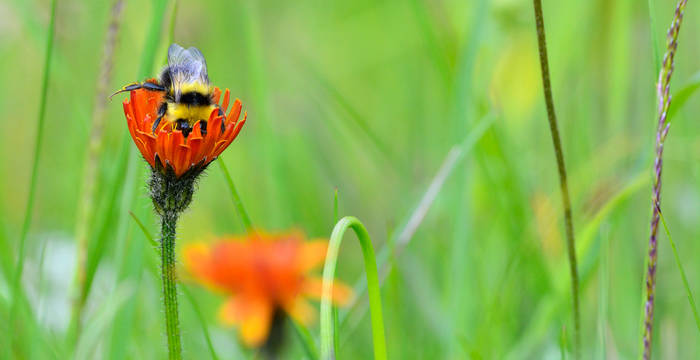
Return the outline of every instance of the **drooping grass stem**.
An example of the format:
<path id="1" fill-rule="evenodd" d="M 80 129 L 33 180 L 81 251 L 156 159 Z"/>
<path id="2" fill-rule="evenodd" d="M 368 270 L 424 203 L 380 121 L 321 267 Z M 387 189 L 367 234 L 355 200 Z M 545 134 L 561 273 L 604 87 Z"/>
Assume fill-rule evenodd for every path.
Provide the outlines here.
<path id="1" fill-rule="evenodd" d="M 575 354 L 578 359 L 580 352 L 580 321 L 579 298 L 579 285 L 574 233 L 572 217 L 571 203 L 569 193 L 567 177 L 562 146 L 558 128 L 551 88 L 544 22 L 541 0 L 533 0 L 539 53 L 545 100 L 548 118 L 556 159 L 560 183 L 560 187 L 563 205 L 568 255 L 569 259 L 573 305 Z"/>
<path id="2" fill-rule="evenodd" d="M 182 347 L 179 327 L 176 266 L 175 255 L 175 237 L 177 220 L 178 216 L 173 213 L 166 213 L 161 216 L 161 229 L 162 233 L 161 244 L 161 270 L 163 301 L 165 313 L 166 327 L 166 332 L 169 356 L 169 360 L 177 360 L 181 359 L 181 355 Z"/>
<path id="3" fill-rule="evenodd" d="M 338 254 L 342 239 L 347 229 L 352 228 L 356 233 L 362 249 L 366 275 L 367 279 L 375 360 L 385 360 L 387 357 L 380 291 L 376 261 L 370 237 L 364 226 L 356 217 L 346 216 L 339 221 L 334 228 L 331 235 L 323 272 L 323 295 L 321 303 L 321 360 L 334 359 L 333 346 L 334 338 L 332 332 L 333 323 L 331 297 Z"/>
<path id="4" fill-rule="evenodd" d="M 658 249 L 657 235 L 660 216 L 661 179 L 663 166 L 663 155 L 664 143 L 669 131 L 670 123 L 667 117 L 671 102 L 670 89 L 670 81 L 674 67 L 674 60 L 677 47 L 678 36 L 687 0 L 680 0 L 676 8 L 673 20 L 667 34 L 667 45 L 660 71 L 656 89 L 658 105 L 657 113 L 658 121 L 656 135 L 653 187 L 652 188 L 652 214 L 650 229 L 645 286 L 646 294 L 644 306 L 644 327 L 642 339 L 643 350 L 642 355 L 643 359 L 647 360 L 651 358 L 652 335 L 654 308 L 655 286 Z"/>

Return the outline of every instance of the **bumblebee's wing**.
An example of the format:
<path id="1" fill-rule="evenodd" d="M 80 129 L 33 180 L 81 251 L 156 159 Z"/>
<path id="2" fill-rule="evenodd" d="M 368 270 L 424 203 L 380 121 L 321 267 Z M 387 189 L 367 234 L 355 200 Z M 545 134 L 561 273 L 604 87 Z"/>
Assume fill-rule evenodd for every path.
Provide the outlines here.
<path id="1" fill-rule="evenodd" d="M 168 54 L 168 65 L 170 69 L 174 87 L 177 89 L 183 84 L 195 82 L 205 84 L 209 84 L 206 62 L 204 56 L 197 48 L 193 47 L 185 49 L 177 44 L 173 44 L 169 47 Z"/>

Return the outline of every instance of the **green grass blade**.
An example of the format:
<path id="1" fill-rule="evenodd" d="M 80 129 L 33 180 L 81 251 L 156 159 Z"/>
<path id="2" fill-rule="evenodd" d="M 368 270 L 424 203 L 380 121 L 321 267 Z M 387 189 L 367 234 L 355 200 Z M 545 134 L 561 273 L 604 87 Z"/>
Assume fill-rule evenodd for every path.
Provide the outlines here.
<path id="1" fill-rule="evenodd" d="M 673 106 L 669 108 L 668 113 L 668 121 L 671 121 L 678 112 L 687 102 L 690 98 L 700 87 L 700 72 L 698 72 L 693 75 L 685 85 L 673 95 Z"/>
<path id="2" fill-rule="evenodd" d="M 236 188 L 228 170 L 224 162 L 222 157 L 219 157 L 218 162 L 228 186 L 234 205 L 239 214 L 241 220 L 246 231 L 250 232 L 253 231 L 253 226 L 249 216 L 241 200 L 238 192 Z"/>
<path id="3" fill-rule="evenodd" d="M 356 233 L 362 249 L 368 287 L 375 360 L 386 360 L 387 356 L 381 300 L 380 288 L 375 257 L 370 237 L 362 223 L 355 217 L 348 216 L 341 219 L 334 228 L 331 235 L 323 272 L 323 295 L 321 303 L 321 358 L 325 360 L 336 358 L 332 351 L 334 342 L 332 331 L 331 296 L 339 249 L 346 230 L 351 227 Z"/>
<path id="4" fill-rule="evenodd" d="M 675 261 L 680 273 L 686 292 L 689 304 L 690 304 L 699 333 L 700 333 L 700 317 L 697 310 L 692 292 L 689 285 L 687 278 L 678 254 L 676 245 L 672 238 L 666 222 L 657 202 L 656 206 L 658 211 L 664 228 L 670 243 L 674 255 Z"/>
<path id="5" fill-rule="evenodd" d="M 41 93 L 35 138 L 35 142 L 28 196 L 21 233 L 19 240 L 18 261 L 15 271 L 13 283 L 13 293 L 16 293 L 20 281 L 22 276 L 25 254 L 26 241 L 31 223 L 36 191 L 36 185 L 38 178 L 38 169 L 41 152 L 40 152 L 43 141 L 44 126 L 46 114 L 46 108 L 48 89 L 48 84 L 50 76 L 51 63 L 55 33 L 55 28 L 56 8 L 57 0 L 52 0 L 51 7 L 51 12 L 43 70 Z"/>
<path id="6" fill-rule="evenodd" d="M 144 235 L 149 242 L 152 247 L 157 250 L 159 245 L 152 235 L 149 233 L 146 227 L 140 219 L 131 211 L 129 211 L 129 213 L 132 218 L 136 223 L 137 225 L 142 231 Z"/>
<path id="7" fill-rule="evenodd" d="M 189 290 L 186 286 L 181 286 L 182 291 L 185 295 L 189 302 L 202 328 L 202 332 L 209 351 L 212 359 L 217 360 L 219 359 L 214 348 L 208 329 L 206 321 L 201 311 L 194 298 Z M 149 235 L 144 228 L 144 233 L 147 237 Z"/>
<path id="8" fill-rule="evenodd" d="M 26 248 L 26 241 L 31 224 L 38 177 L 38 170 L 44 134 L 44 126 L 46 113 L 48 90 L 55 33 L 56 13 L 57 0 L 52 0 L 49 26 L 47 30 L 47 38 L 46 49 L 43 68 L 43 73 L 40 99 L 34 148 L 27 202 L 19 240 L 17 262 L 13 274 L 9 320 L 10 327 L 15 329 L 13 338 L 17 336 L 16 340 L 26 346 L 23 335 L 22 325 L 15 323 L 18 313 L 26 307 L 18 305 L 25 300 L 21 285 L 22 274 L 24 269 L 25 254 Z"/>
<path id="9" fill-rule="evenodd" d="M 332 313 L 333 311 L 333 348 L 334 354 L 339 354 L 339 345 L 340 341 L 339 334 L 339 321 L 338 310 L 337 306 L 333 306 Z M 334 192 L 334 207 L 333 205 L 334 213 L 334 221 L 336 224 L 339 220 L 339 209 L 338 211 L 339 203 L 339 193 L 337 187 Z"/>
<path id="10" fill-rule="evenodd" d="M 307 328 L 290 317 L 290 322 L 296 336 L 299 340 L 306 355 L 310 360 L 319 360 L 318 350 L 311 334 Z"/>

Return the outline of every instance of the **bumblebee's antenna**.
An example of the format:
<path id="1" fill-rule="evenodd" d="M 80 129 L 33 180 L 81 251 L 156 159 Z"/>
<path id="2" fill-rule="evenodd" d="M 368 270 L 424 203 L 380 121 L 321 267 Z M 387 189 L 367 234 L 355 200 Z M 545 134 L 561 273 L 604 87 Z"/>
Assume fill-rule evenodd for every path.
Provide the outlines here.
<path id="1" fill-rule="evenodd" d="M 152 91 L 165 92 L 166 88 L 158 84 L 147 81 L 143 83 L 136 82 L 128 84 L 124 86 L 120 89 L 113 93 L 109 98 L 110 100 L 116 95 L 123 92 L 131 91 L 141 89 Z"/>

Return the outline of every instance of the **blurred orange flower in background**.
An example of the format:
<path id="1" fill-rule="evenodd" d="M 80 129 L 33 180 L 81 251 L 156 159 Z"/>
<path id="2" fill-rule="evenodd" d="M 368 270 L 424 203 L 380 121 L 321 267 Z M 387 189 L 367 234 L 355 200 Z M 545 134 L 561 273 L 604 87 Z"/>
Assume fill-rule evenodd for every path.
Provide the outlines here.
<path id="1" fill-rule="evenodd" d="M 308 324 L 315 318 L 315 311 L 306 298 L 320 299 L 322 295 L 322 278 L 309 273 L 324 262 L 328 243 L 324 240 L 304 241 L 304 235 L 296 230 L 288 233 L 270 234 L 255 232 L 243 237 L 224 238 L 212 244 L 196 243 L 185 246 L 183 251 L 185 267 L 196 280 L 206 286 L 229 296 L 218 313 L 223 324 L 238 326 L 240 336 L 245 344 L 252 347 L 258 347 L 264 344 L 268 336 L 275 312 L 281 310 L 300 323 Z M 353 295 L 351 289 L 346 285 L 335 281 L 332 296 L 333 302 L 339 305 L 347 304 Z"/>

